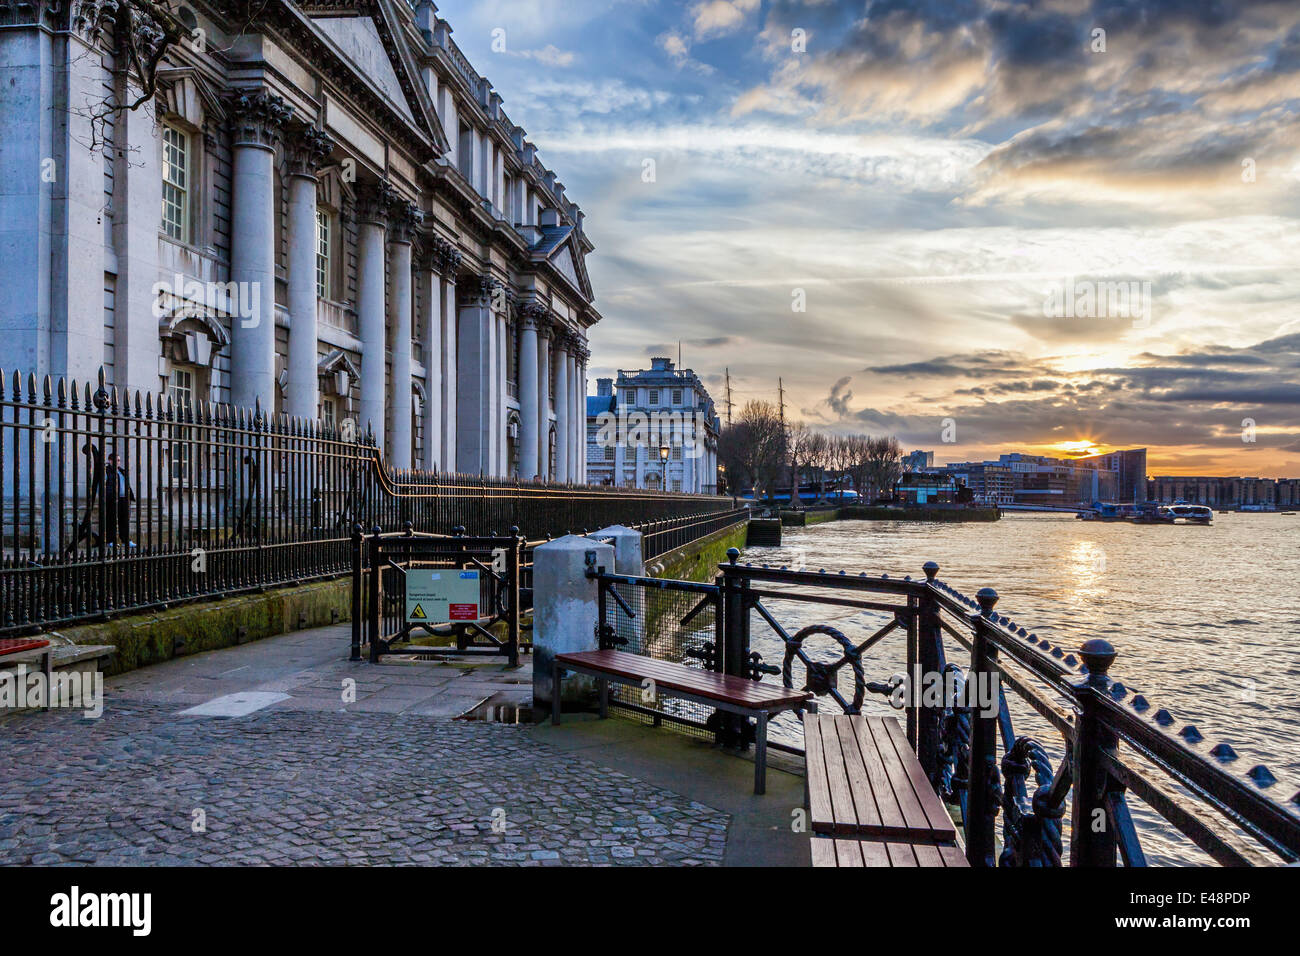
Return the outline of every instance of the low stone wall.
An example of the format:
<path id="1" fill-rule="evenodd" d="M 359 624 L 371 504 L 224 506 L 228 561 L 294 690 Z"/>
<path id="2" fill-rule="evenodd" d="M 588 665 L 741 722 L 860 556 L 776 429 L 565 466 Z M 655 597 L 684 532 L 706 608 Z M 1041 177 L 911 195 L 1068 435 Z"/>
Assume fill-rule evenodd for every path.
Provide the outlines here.
<path id="1" fill-rule="evenodd" d="M 271 590 L 217 601 L 184 605 L 164 611 L 127 615 L 116 619 L 66 628 L 54 633 L 78 645 L 110 645 L 116 649 L 105 673 L 111 675 L 181 656 L 241 644 L 298 629 L 312 628 L 350 619 L 351 603 L 350 576 L 333 580 Z"/>
<path id="2" fill-rule="evenodd" d="M 717 576 L 717 566 L 726 561 L 727 550 L 733 547 L 743 550 L 746 544 L 746 532 L 747 522 L 741 522 L 733 526 L 705 537 L 646 562 L 647 576 L 704 582 L 711 581 Z"/>

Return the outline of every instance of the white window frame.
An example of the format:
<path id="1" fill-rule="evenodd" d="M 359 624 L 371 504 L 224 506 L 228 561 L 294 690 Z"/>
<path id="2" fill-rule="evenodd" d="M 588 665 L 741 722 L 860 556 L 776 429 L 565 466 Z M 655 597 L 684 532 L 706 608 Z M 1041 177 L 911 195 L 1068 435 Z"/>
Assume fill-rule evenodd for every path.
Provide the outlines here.
<path id="1" fill-rule="evenodd" d="M 186 244 L 191 243 L 191 227 L 190 204 L 192 176 L 192 136 L 173 124 L 164 123 L 162 133 L 162 231 L 172 240 Z M 174 221 L 168 214 L 173 207 L 179 210 L 179 221 Z M 169 189 L 179 193 L 179 198 L 173 197 L 169 199 Z M 179 152 L 180 164 L 173 161 L 172 154 Z M 173 170 L 179 170 L 179 178 L 173 174 Z"/>
<path id="2" fill-rule="evenodd" d="M 332 216 L 328 210 L 317 208 L 316 215 L 316 290 L 318 299 L 329 300 L 331 294 L 333 235 L 333 227 Z"/>

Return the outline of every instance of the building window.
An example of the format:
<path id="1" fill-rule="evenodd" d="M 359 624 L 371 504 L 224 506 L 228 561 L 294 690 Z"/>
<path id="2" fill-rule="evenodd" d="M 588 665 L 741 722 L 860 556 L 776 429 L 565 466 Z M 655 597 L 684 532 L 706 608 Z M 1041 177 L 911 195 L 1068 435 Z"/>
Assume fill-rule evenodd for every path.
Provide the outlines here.
<path id="1" fill-rule="evenodd" d="M 671 450 L 671 459 L 674 461 L 681 461 L 683 449 L 681 444 L 675 444 Z"/>
<path id="2" fill-rule="evenodd" d="M 682 390 L 672 390 L 672 405 L 677 406 L 682 405 Z"/>
<path id="3" fill-rule="evenodd" d="M 606 461 L 615 461 L 615 447 L 612 445 L 608 445 L 603 448 L 605 462 Z"/>
<path id="4" fill-rule="evenodd" d="M 189 188 L 189 136 L 175 127 L 164 125 L 163 130 L 163 155 L 162 228 L 166 235 L 179 242 L 189 242 L 188 192 Z"/>
<path id="5" fill-rule="evenodd" d="M 336 426 L 336 404 L 334 398 L 325 398 L 321 399 L 320 416 L 321 423 L 324 427 L 332 429 Z"/>
<path id="6" fill-rule="evenodd" d="M 648 393 L 648 406 L 657 406 L 659 403 L 659 394 L 658 390 L 651 389 Z"/>
<path id="7" fill-rule="evenodd" d="M 319 208 L 316 213 L 316 291 L 319 299 L 328 299 L 330 295 L 331 231 L 331 222 L 329 213 Z"/>
<path id="8" fill-rule="evenodd" d="M 626 405 L 635 405 L 635 389 L 627 389 L 623 391 L 623 403 Z"/>

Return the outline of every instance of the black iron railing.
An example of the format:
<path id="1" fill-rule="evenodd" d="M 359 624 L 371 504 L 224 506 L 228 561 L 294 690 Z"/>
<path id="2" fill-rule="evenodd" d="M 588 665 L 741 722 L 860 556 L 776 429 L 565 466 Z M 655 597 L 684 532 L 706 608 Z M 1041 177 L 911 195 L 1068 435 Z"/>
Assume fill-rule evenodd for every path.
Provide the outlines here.
<path id="1" fill-rule="evenodd" d="M 1300 860 L 1300 793 L 1283 786 L 1266 766 L 1247 760 L 1226 742 L 1217 743 L 1108 675 L 1117 651 L 1106 641 L 1092 640 L 1073 650 L 1041 638 L 994 611 L 999 597 L 988 587 L 969 599 L 938 579 L 938 565 L 925 564 L 923 580 L 739 564 L 735 550 L 712 585 L 601 574 L 599 622 L 603 644 L 755 680 L 772 679 L 807 690 L 844 713 L 859 713 L 869 692 L 903 699 L 908 737 L 932 784 L 963 823 L 968 861 L 975 866 L 1142 866 L 1147 860 L 1127 801 L 1131 795 L 1216 861 L 1225 865 L 1266 865 Z M 829 624 L 811 624 L 791 633 L 781 622 L 778 601 L 885 614 L 882 624 L 858 642 Z M 629 698 L 623 705 L 660 721 L 710 732 L 720 743 L 744 747 L 752 737 L 752 727 L 704 711 L 688 712 Z M 906 637 L 906 669 L 912 692 L 899 694 L 898 661 L 884 663 L 886 680 L 870 680 L 870 650 L 896 631 Z M 1059 738 L 1059 743 L 1015 731 L 1007 688 Z M 769 627 L 782 641 L 782 661 L 765 662 L 750 646 L 752 625 Z M 937 695 L 919 692 L 931 678 L 944 690 Z"/>
<path id="2" fill-rule="evenodd" d="M 446 473 L 394 472 L 385 468 L 371 439 L 347 429 L 204 402 L 182 403 L 165 396 L 121 392 L 106 383 L 101 370 L 98 385 L 0 373 L 0 633 L 20 633 L 137 610 L 345 574 L 352 568 L 352 528 L 447 534 L 460 525 L 471 534 L 494 535 L 516 525 L 534 539 L 608 526 L 670 520 L 674 528 L 734 510 L 730 498 L 639 490 L 538 483 Z"/>

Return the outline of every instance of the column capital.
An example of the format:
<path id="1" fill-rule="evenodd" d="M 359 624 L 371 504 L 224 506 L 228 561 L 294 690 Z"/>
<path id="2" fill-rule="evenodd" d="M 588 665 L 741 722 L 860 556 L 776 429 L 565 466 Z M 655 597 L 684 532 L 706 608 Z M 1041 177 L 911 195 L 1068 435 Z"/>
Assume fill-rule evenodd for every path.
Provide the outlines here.
<path id="1" fill-rule="evenodd" d="M 75 0 L 71 7 L 70 27 L 79 36 L 92 45 L 101 38 L 104 28 L 114 22 L 118 14 L 119 0 Z M 42 5 L 51 8 L 51 12 L 57 12 L 58 3 Z M 0 4 L 0 6 L 33 6 L 33 4 Z"/>
<path id="2" fill-rule="evenodd" d="M 456 279 L 456 272 L 462 261 L 462 255 L 452 242 L 434 233 L 425 238 L 423 243 L 422 266 L 441 274 L 445 280 L 454 283 Z"/>
<path id="3" fill-rule="evenodd" d="M 397 192 L 387 180 L 379 180 L 373 183 L 358 184 L 356 190 L 356 219 L 358 223 L 374 223 L 388 228 L 388 208 L 398 200 Z"/>
<path id="4" fill-rule="evenodd" d="M 390 243 L 410 243 L 416 231 L 425 218 L 422 210 L 414 203 L 399 201 L 390 207 L 389 214 L 389 233 L 388 238 Z"/>
<path id="5" fill-rule="evenodd" d="M 254 146 L 271 149 L 281 129 L 294 113 L 293 106 L 285 104 L 282 98 L 264 89 L 235 91 L 227 101 L 232 126 L 234 146 Z"/>
<path id="6" fill-rule="evenodd" d="M 531 330 L 540 331 L 550 324 L 549 309 L 545 304 L 536 299 L 529 299 L 520 303 L 517 310 L 521 327 L 525 330 Z"/>
<path id="7" fill-rule="evenodd" d="M 512 292 L 508 286 L 490 274 L 481 274 L 462 284 L 466 291 L 466 298 L 469 303 L 479 307 L 487 307 L 493 310 L 503 309 L 514 297 Z"/>
<path id="8" fill-rule="evenodd" d="M 304 125 L 287 131 L 285 138 L 289 174 L 293 176 L 301 176 L 314 179 L 318 170 L 335 145 L 334 140 L 322 130 L 310 125 Z"/>

